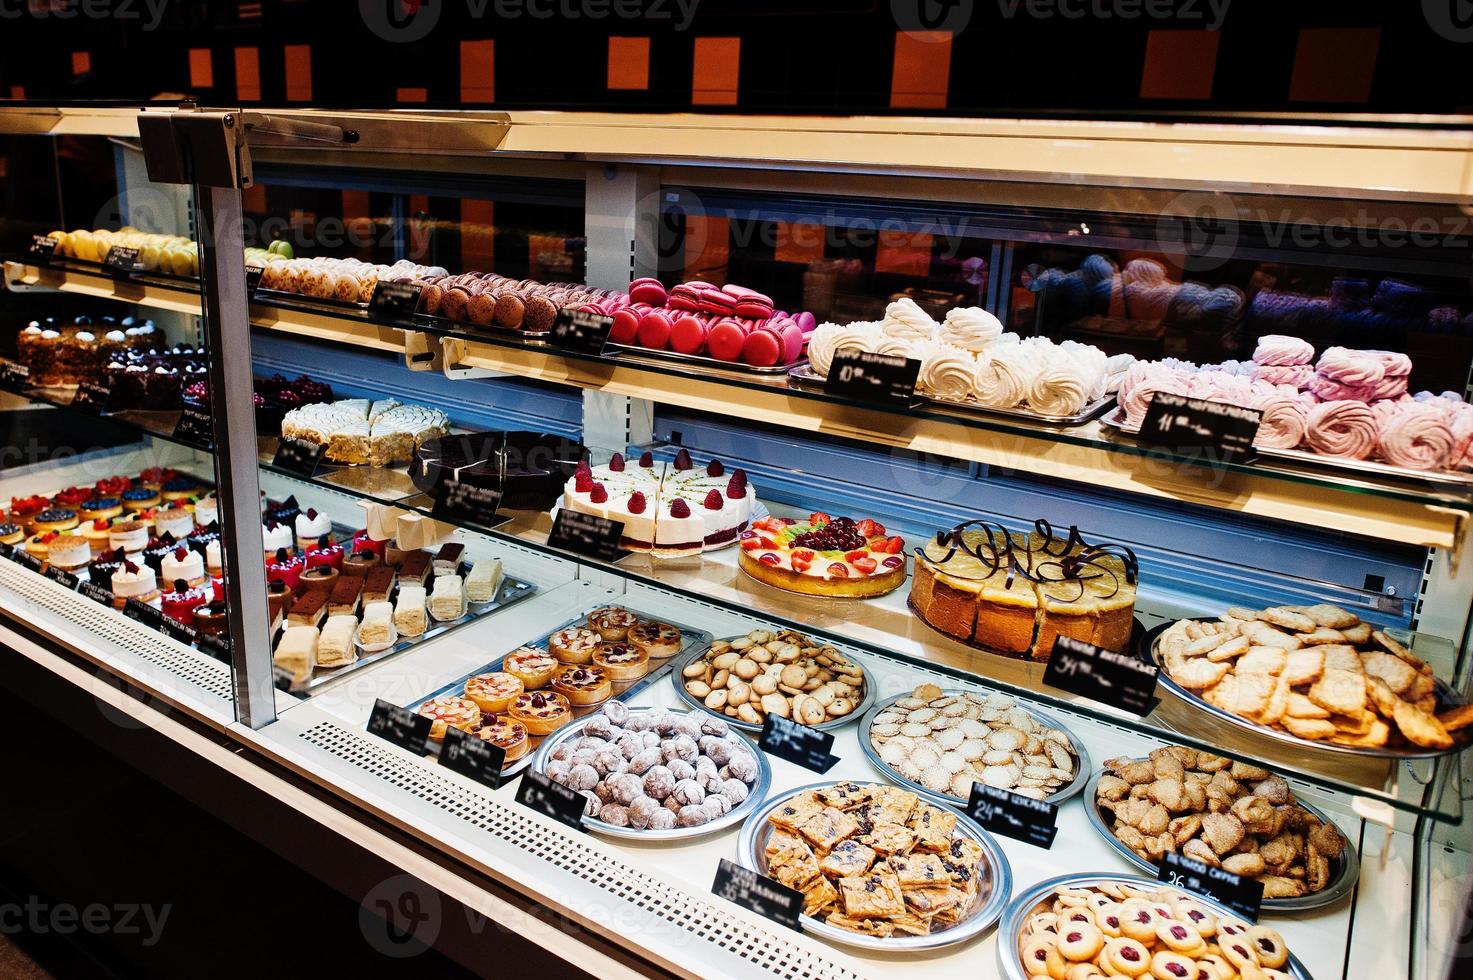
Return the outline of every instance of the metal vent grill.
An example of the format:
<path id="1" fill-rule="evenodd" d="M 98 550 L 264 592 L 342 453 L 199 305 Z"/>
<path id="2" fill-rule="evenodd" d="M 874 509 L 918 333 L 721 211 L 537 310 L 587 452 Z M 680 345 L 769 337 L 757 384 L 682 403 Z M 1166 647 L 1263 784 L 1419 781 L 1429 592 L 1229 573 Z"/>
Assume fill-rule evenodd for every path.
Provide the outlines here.
<path id="1" fill-rule="evenodd" d="M 372 741 L 324 721 L 298 735 L 308 743 L 431 804 L 469 824 L 594 885 L 785 980 L 814 977 L 823 980 L 859 980 L 858 974 L 808 952 L 794 948 L 781 936 L 734 921 L 720 909 L 633 868 L 618 859 L 580 843 L 576 837 L 548 831 L 541 824 L 375 745 Z"/>
<path id="2" fill-rule="evenodd" d="M 126 651 L 156 668 L 196 688 L 205 695 L 229 704 L 233 696 L 230 667 L 191 650 L 153 630 L 117 615 L 103 611 L 98 605 L 48 579 L 8 562 L 0 562 L 0 584 L 49 612 Z"/>

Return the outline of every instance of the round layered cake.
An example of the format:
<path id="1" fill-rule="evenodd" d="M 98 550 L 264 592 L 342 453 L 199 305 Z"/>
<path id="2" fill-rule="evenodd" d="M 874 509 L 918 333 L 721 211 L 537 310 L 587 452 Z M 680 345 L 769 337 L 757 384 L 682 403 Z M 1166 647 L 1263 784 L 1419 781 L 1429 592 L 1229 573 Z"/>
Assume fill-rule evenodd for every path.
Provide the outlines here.
<path id="1" fill-rule="evenodd" d="M 739 564 L 743 571 L 765 584 L 803 594 L 833 597 L 875 597 L 894 591 L 905 581 L 907 562 L 901 537 L 887 536 L 884 526 L 870 519 L 831 518 L 826 514 L 814 513 L 805 524 L 790 518 L 766 517 L 752 523 L 751 529 L 742 534 Z"/>

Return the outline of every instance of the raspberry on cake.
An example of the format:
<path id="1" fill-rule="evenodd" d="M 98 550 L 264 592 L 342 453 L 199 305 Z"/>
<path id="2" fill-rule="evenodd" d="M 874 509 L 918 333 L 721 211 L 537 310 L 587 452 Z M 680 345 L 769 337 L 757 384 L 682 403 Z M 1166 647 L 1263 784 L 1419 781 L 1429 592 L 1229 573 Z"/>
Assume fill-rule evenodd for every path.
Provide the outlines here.
<path id="1" fill-rule="evenodd" d="M 857 522 L 847 517 L 831 518 L 826 514 L 814 513 L 805 524 L 790 518 L 767 517 L 752 523 L 752 528 L 742 534 L 739 563 L 744 572 L 764 583 L 790 591 L 819 596 L 868 597 L 881 596 L 899 587 L 907 577 L 903 539 L 886 535 L 884 526 L 868 518 Z"/>

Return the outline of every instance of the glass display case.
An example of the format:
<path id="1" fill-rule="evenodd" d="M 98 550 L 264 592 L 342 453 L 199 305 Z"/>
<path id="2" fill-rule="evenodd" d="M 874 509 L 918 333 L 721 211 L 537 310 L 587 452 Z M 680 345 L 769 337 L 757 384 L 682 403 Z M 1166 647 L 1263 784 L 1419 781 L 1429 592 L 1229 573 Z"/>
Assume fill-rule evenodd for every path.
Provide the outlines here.
<path id="1" fill-rule="evenodd" d="M 38 185 L 12 189 L 3 218 L 6 420 L 20 454 L 0 472 L 12 541 L 0 564 L 5 629 L 50 641 L 215 723 L 254 760 L 291 767 L 319 794 L 429 843 L 447 866 L 487 875 L 642 960 L 700 974 L 873 975 L 991 968 L 1018 978 L 1122 952 L 1162 961 L 1227 954 L 1234 930 L 1179 944 L 1107 919 L 1125 875 L 1197 884 L 1199 902 L 1251 895 L 1255 965 L 1300 976 L 1441 975 L 1457 944 L 1442 896 L 1467 873 L 1462 761 L 1472 733 L 1467 638 L 1473 591 L 1463 551 L 1473 499 L 1473 301 L 1460 179 L 1440 166 L 1457 139 L 1437 128 L 1324 129 L 1302 144 L 1287 129 L 1112 131 L 949 121 L 933 133 L 867 120 L 857 135 L 794 121 L 646 119 L 638 147 L 625 120 L 565 114 L 239 113 L 185 109 L 0 116 L 6 167 Z M 178 501 L 191 526 L 139 550 L 168 593 L 127 603 L 76 582 L 36 537 L 75 496 L 93 584 L 138 511 Z M 729 887 L 726 860 L 802 910 L 801 935 Z M 1081 939 L 1051 924 L 1062 886 L 1091 910 Z M 1399 186 L 1361 176 L 1385 153 L 1406 164 Z M 99 507 L 114 475 L 126 514 Z M 1251 173 L 1228 164 L 1251 146 L 1262 153 Z"/>

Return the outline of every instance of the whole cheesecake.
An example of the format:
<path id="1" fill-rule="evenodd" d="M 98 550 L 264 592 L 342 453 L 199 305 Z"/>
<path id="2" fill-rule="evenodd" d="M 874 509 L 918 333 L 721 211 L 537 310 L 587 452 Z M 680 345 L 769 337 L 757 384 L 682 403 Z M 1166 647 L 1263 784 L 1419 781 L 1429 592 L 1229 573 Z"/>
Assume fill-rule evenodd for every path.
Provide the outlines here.
<path id="1" fill-rule="evenodd" d="M 765 584 L 803 594 L 832 597 L 877 597 L 895 590 L 905 581 L 907 564 L 902 538 L 887 536 L 884 526 L 870 519 L 831 518 L 826 514 L 814 513 L 805 524 L 792 519 L 769 517 L 754 522 L 750 530 L 742 534 L 739 564 L 743 571 Z"/>

